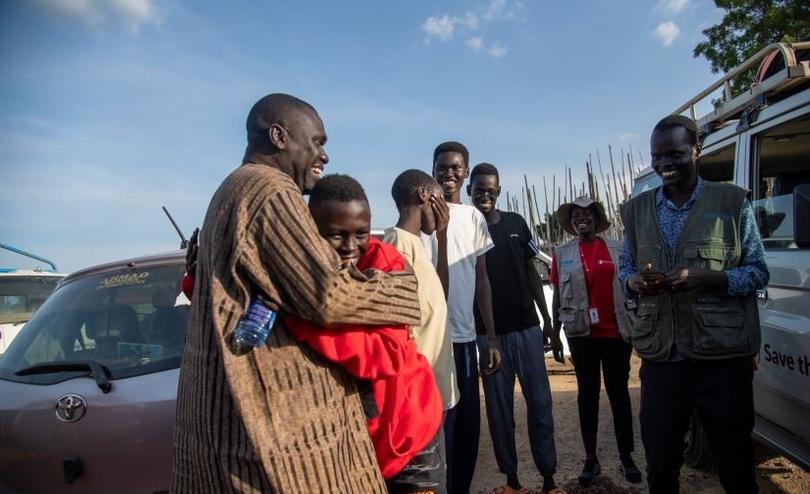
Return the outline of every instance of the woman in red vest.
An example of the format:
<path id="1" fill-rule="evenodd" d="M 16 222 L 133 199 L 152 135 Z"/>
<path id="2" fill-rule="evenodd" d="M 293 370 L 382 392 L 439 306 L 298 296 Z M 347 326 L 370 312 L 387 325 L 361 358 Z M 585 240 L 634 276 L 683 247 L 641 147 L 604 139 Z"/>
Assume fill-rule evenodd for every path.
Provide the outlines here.
<path id="1" fill-rule="evenodd" d="M 636 483 L 641 481 L 641 473 L 631 457 L 634 449 L 632 414 L 628 385 L 632 346 L 627 342 L 629 327 L 622 288 L 617 276 L 620 243 L 597 235 L 611 226 L 601 205 L 587 197 L 579 197 L 574 202 L 561 205 L 557 214 L 559 225 L 576 238 L 555 249 L 550 278 L 554 286 L 552 313 L 554 321 L 554 338 L 559 338 L 560 330 L 564 330 L 572 356 L 578 387 L 577 399 L 581 433 L 586 455 L 584 467 L 578 478 L 580 485 L 592 485 L 602 470 L 596 454 L 600 389 L 601 385 L 600 370 L 604 372 L 604 380 L 613 416 L 617 444 L 620 456 L 620 468 L 626 480 Z"/>

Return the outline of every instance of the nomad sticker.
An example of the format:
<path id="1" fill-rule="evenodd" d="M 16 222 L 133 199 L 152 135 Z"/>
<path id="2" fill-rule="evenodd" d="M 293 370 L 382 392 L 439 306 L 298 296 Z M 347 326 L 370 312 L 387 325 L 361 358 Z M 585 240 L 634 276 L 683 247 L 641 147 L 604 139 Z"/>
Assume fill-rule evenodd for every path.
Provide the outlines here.
<path id="1" fill-rule="evenodd" d="M 104 279 L 98 283 L 96 289 L 103 289 L 124 286 L 137 285 L 144 284 L 149 275 L 149 272 L 143 272 L 139 273 L 125 274 L 111 277 Z"/>

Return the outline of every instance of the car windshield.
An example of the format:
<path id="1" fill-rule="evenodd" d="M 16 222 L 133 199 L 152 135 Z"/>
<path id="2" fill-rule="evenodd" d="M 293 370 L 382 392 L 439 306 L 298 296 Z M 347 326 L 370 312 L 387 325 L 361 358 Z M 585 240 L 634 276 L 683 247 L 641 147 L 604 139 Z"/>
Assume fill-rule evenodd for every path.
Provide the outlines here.
<path id="1" fill-rule="evenodd" d="M 86 276 L 67 283 L 57 290 L 53 294 L 17 336 L 0 362 L 0 378 L 21 381 L 35 378 L 18 376 L 19 371 L 35 366 L 74 362 L 98 362 L 107 368 L 112 379 L 143 374 L 178 366 L 184 339 L 190 301 L 181 292 L 180 285 L 183 269 L 182 261 L 173 264 L 133 268 L 127 267 Z M 60 373 L 56 364 L 54 374 Z M 43 377 L 37 377 L 41 384 Z"/>
<path id="2" fill-rule="evenodd" d="M 0 323 L 20 323 L 29 320 L 34 312 L 43 304 L 46 299 L 54 290 L 60 279 L 56 276 L 0 276 Z"/>
<path id="3" fill-rule="evenodd" d="M 631 196 L 634 197 L 644 192 L 655 188 L 661 185 L 661 179 L 657 174 L 653 173 L 649 173 L 647 174 L 636 178 L 632 191 Z"/>

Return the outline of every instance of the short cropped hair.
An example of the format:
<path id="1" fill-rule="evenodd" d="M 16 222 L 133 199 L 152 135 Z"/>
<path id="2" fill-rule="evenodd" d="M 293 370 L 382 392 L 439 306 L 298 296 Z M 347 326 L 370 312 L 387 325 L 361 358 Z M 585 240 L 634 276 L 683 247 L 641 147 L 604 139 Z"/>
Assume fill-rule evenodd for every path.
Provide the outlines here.
<path id="1" fill-rule="evenodd" d="M 499 174 L 497 168 L 493 164 L 484 162 L 474 166 L 470 174 L 470 182 L 472 182 L 476 176 L 481 175 L 485 175 L 494 176 L 499 183 Z"/>
<path id="2" fill-rule="evenodd" d="M 670 115 L 660 120 L 655 126 L 653 130 L 653 134 L 657 131 L 664 131 L 679 127 L 684 128 L 690 141 L 690 145 L 694 145 L 698 144 L 698 132 L 696 124 L 691 118 L 681 115 Z"/>
<path id="3" fill-rule="evenodd" d="M 453 141 L 449 141 L 438 145 L 435 149 L 434 152 L 433 162 L 435 163 L 438 156 L 439 155 L 446 152 L 455 152 L 460 153 L 463 157 L 465 165 L 469 165 L 469 152 L 467 148 L 462 144 L 458 142 Z"/>
<path id="4" fill-rule="evenodd" d="M 348 175 L 338 174 L 329 174 L 320 179 L 316 184 L 310 194 L 309 203 L 310 207 L 328 201 L 348 202 L 353 201 L 359 201 L 368 203 L 368 199 L 364 190 L 358 181 Z"/>
<path id="5" fill-rule="evenodd" d="M 410 169 L 401 173 L 395 180 L 391 189 L 391 193 L 397 208 L 400 209 L 405 206 L 415 204 L 415 194 L 418 189 L 422 187 L 433 187 L 438 185 L 434 178 L 423 171 L 415 169 Z"/>
<path id="6" fill-rule="evenodd" d="M 273 124 L 278 124 L 289 129 L 290 122 L 302 113 L 311 114 L 317 116 L 317 111 L 308 103 L 293 96 L 280 93 L 273 93 L 262 98 L 254 104 L 249 113 L 246 121 L 247 141 L 250 146 L 265 146 L 270 144 L 268 131 Z"/>

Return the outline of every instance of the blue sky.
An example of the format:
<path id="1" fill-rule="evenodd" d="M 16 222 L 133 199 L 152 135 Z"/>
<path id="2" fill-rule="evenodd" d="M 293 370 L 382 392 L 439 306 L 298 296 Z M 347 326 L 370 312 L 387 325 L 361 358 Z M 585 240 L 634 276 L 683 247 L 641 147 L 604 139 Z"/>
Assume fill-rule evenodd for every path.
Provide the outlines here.
<path id="1" fill-rule="evenodd" d="M 633 151 L 648 163 L 648 135 L 655 122 L 717 79 L 704 59 L 692 59 L 691 51 L 705 28 L 722 17 L 709 0 L 585 1 L 580 2 L 496 0 L 427 2 L 335 2 L 107 0 L 10 0 L 0 4 L 0 240 L 53 259 L 65 272 L 101 262 L 177 248 L 178 239 L 159 207 L 166 205 L 187 233 L 202 222 L 210 197 L 223 178 L 239 164 L 244 150 L 244 119 L 253 101 L 270 92 L 289 92 L 313 104 L 322 115 L 328 135 L 329 171 L 357 176 L 370 196 L 375 227 L 391 226 L 397 215 L 388 191 L 396 174 L 410 167 L 430 171 L 433 147 L 444 140 L 459 140 L 469 146 L 472 164 L 487 160 L 500 168 L 504 190 L 518 191 L 525 175 L 540 190 L 543 177 L 561 179 L 565 163 L 574 166 L 574 182 L 584 180 L 584 161 L 598 150 L 605 165 L 608 145 Z M 0 265 L 19 264 L 21 260 L 0 254 Z"/>

